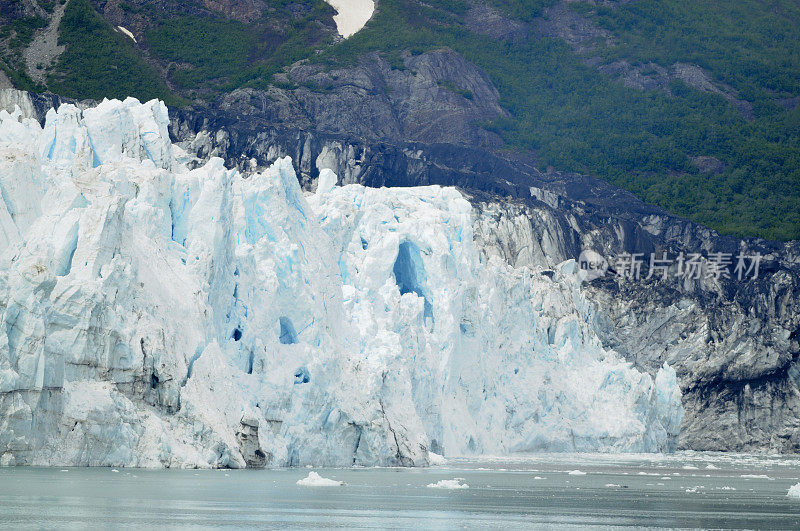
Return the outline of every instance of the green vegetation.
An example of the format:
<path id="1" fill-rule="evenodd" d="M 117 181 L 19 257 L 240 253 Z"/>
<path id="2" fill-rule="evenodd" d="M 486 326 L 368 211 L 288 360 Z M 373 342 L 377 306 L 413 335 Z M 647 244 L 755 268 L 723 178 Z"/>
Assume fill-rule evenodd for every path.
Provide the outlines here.
<path id="1" fill-rule="evenodd" d="M 185 63 L 191 65 L 190 69 L 176 68 L 171 77 L 180 87 L 194 88 L 207 81 L 222 78 L 227 78 L 244 70 L 248 65 L 249 57 L 256 44 L 255 37 L 244 24 L 234 21 L 193 17 L 182 17 L 164 20 L 155 28 L 147 32 L 147 42 L 152 52 L 157 56 L 165 60 L 177 63 Z"/>
<path id="2" fill-rule="evenodd" d="M 619 182 L 651 201 L 726 232 L 737 234 L 756 234 L 779 239 L 800 238 L 800 109 L 788 109 L 779 104 L 781 98 L 800 95 L 800 4 L 792 0 L 673 0 L 669 1 L 641 0 L 613 9 L 582 4 L 572 4 L 617 36 L 620 45 L 602 50 L 606 60 L 626 59 L 634 63 L 654 62 L 666 66 L 681 62 L 697 64 L 711 73 L 715 80 L 733 87 L 740 97 L 751 104 L 755 115 L 753 120 L 742 121 L 696 102 L 704 99 L 694 91 L 682 89 L 676 96 L 696 111 L 673 126 L 675 143 L 682 153 L 715 156 L 727 165 L 722 174 L 710 176 L 690 172 L 671 178 L 658 176 L 662 182 L 654 183 L 635 175 Z"/>
<path id="3" fill-rule="evenodd" d="M 303 16 L 297 17 L 289 14 L 288 7 L 292 3 L 288 0 L 281 0 L 283 7 L 287 9 L 283 22 L 284 27 L 284 35 L 274 36 L 267 32 L 261 39 L 264 44 L 259 53 L 259 60 L 232 81 L 231 87 L 240 86 L 248 86 L 256 88 L 267 88 L 270 84 L 274 84 L 273 75 L 285 67 L 298 61 L 312 57 L 322 48 L 326 48 L 331 44 L 333 35 L 319 25 L 320 20 L 331 20 L 335 11 L 323 0 L 307 0 L 308 12 Z"/>
<path id="4" fill-rule="evenodd" d="M 22 90 L 35 91 L 33 92 L 45 90 L 42 86 L 33 81 L 26 72 L 23 66 L 15 68 L 9 66 L 0 61 L 0 68 L 5 73 L 12 83 L 14 87 L 16 87 Z"/>
<path id="5" fill-rule="evenodd" d="M 470 90 L 464 89 L 457 86 L 452 82 L 448 80 L 443 81 L 439 81 L 438 84 L 444 88 L 467 99 L 473 99 L 474 95 Z"/>
<path id="6" fill-rule="evenodd" d="M 513 19 L 527 22 L 531 22 L 537 17 L 541 16 L 544 8 L 556 3 L 556 0 L 490 0 L 490 3 L 497 8 L 505 15 Z"/>
<path id="7" fill-rule="evenodd" d="M 634 192 L 647 201 L 726 233 L 781 239 L 800 238 L 800 107 L 789 112 L 768 99 L 752 100 L 757 119 L 748 120 L 721 96 L 698 91 L 674 81 L 670 92 L 633 90 L 587 66 L 562 40 L 532 37 L 522 42 L 506 42 L 474 34 L 459 24 L 431 24 L 430 20 L 444 21 L 452 12 L 435 3 L 422 6 L 411 0 L 383 0 L 376 15 L 363 30 L 322 56 L 333 64 L 348 64 L 360 53 L 379 50 L 392 59 L 407 50 L 413 53 L 447 45 L 487 72 L 501 93 L 501 102 L 513 116 L 490 125 L 512 147 L 534 151 L 543 165 L 595 175 Z M 722 59 L 725 37 L 713 44 L 718 15 L 730 19 L 708 6 L 705 15 L 694 14 L 709 29 L 697 39 L 706 41 L 705 48 L 693 49 L 678 20 L 672 27 L 672 37 L 663 37 L 665 48 L 691 51 L 691 57 L 672 56 L 671 60 L 695 62 L 721 76 L 744 96 L 780 90 L 797 95 L 798 68 L 790 69 L 800 57 L 792 48 L 783 51 L 765 44 L 760 48 L 752 43 L 765 41 L 764 35 L 754 31 L 740 36 L 742 44 Z M 665 61 L 666 56 L 650 57 L 642 44 L 651 38 L 646 28 L 630 22 L 631 48 L 640 49 L 639 61 Z M 704 174 L 691 163 L 690 156 L 715 156 L 726 165 L 720 174 Z M 643 1 L 617 6 L 613 16 L 622 17 L 625 11 L 648 3 L 670 12 L 665 6 L 699 5 L 691 0 Z M 795 47 L 800 41 L 799 28 L 782 25 L 781 43 L 793 35 Z M 759 8 L 754 2 L 746 8 L 764 13 L 759 27 L 762 31 L 773 19 L 768 8 Z M 748 65 L 728 82 L 724 65 L 734 68 L 737 61 Z M 629 43 L 626 39 L 623 46 L 603 53 L 624 57 Z M 695 53 L 707 53 L 713 58 L 701 63 Z M 508 13 L 524 5 L 508 0 Z"/>
<path id="8" fill-rule="evenodd" d="M 745 100 L 756 102 L 770 98 L 769 91 L 800 94 L 800 4 L 794 0 L 675 0 L 665 2 L 657 0 L 641 0 L 617 9 L 572 3 L 573 8 L 592 16 L 605 28 L 620 37 L 620 45 L 604 50 L 608 59 L 623 58 L 639 62 L 651 61 L 667 66 L 677 62 L 694 63 L 712 72 L 718 80 L 734 86 Z"/>
<path id="9" fill-rule="evenodd" d="M 318 21 L 332 16 L 333 10 L 322 0 L 307 0 L 303 2 L 291 2 L 283 0 L 274 3 L 279 12 L 273 16 L 281 18 L 283 30 L 279 33 L 270 25 L 258 20 L 250 27 L 236 21 L 205 17 L 181 17 L 162 20 L 146 33 L 146 42 L 152 53 L 161 60 L 174 65 L 170 70 L 170 78 L 179 88 L 227 90 L 243 86 L 267 87 L 274 74 L 286 66 L 314 55 L 316 50 L 331 42 L 331 34 L 319 26 Z M 304 4 L 307 10 L 305 15 L 294 16 L 289 7 Z"/>
<path id="10" fill-rule="evenodd" d="M 123 98 L 127 96 L 134 96 L 144 101 L 154 98 L 160 98 L 171 104 L 181 103 L 170 92 L 158 76 L 157 72 L 140 57 L 127 38 L 118 34 L 94 9 L 88 0 L 70 0 L 60 25 L 59 43 L 67 47 L 59 58 L 55 70 L 48 77 L 47 83 L 50 90 L 71 97 L 101 99 L 105 97 Z"/>
<path id="11" fill-rule="evenodd" d="M 709 72 L 715 82 L 731 87 L 753 110 L 745 116 L 721 95 L 703 92 L 673 80 L 668 91 L 633 89 L 589 66 L 563 40 L 532 36 L 512 42 L 476 34 L 465 25 L 468 0 L 379 0 L 375 14 L 362 31 L 332 47 L 331 9 L 323 0 L 274 0 L 271 13 L 249 25 L 210 16 L 186 16 L 182 2 L 160 11 L 158 5 L 122 2 L 121 9 L 147 17 L 153 23 L 140 44 L 166 72 L 167 79 L 180 93 L 211 98 L 223 91 L 243 86 L 263 88 L 276 83 L 274 73 L 299 60 L 307 59 L 333 67 L 353 65 L 363 53 L 380 52 L 393 68 L 404 69 L 404 57 L 447 46 L 487 71 L 511 116 L 486 126 L 502 136 L 509 148 L 533 151 L 542 166 L 591 174 L 628 189 L 647 201 L 726 233 L 780 239 L 800 239 L 800 106 L 791 103 L 800 93 L 800 5 L 794 0 L 643 0 L 618 4 L 570 3 L 572 8 L 614 35 L 614 47 L 598 41 L 596 53 L 604 62 L 626 60 L 646 74 L 651 62 L 667 68 L 677 62 L 694 63 Z M 134 95 L 142 99 L 160 97 L 173 104 L 180 103 L 132 43 L 117 33 L 95 10 L 89 0 L 71 0 L 61 24 L 60 42 L 68 47 L 48 79 L 48 89 L 78 98 Z M 13 52 L 0 65 L 18 87 L 41 90 L 24 72 L 19 53 L 45 21 L 30 16 L 0 27 L 0 40 Z M 487 0 L 503 14 L 518 21 L 531 22 L 556 0 Z M 719 159 L 717 173 L 701 171 L 691 160 L 699 156 Z M 453 80 L 442 80 L 441 86 L 468 99 L 475 96 Z M 41 1 L 44 10 L 53 10 L 55 0 Z M 330 86 L 314 86 L 317 91 L 331 90 Z M 201 2 L 192 2 L 193 9 L 203 9 Z"/>
<path id="12" fill-rule="evenodd" d="M 12 50 L 19 50 L 27 46 L 32 41 L 35 31 L 47 26 L 47 20 L 41 17 L 35 16 L 19 18 L 11 23 L 0 28 L 0 40 L 13 35 L 8 44 Z"/>
<path id="13" fill-rule="evenodd" d="M 15 19 L 0 26 L 0 42 L 4 42 L 7 47 L 7 54 L 0 59 L 0 68 L 7 76 L 15 86 L 25 90 L 37 91 L 44 89 L 30 78 L 25 70 L 25 62 L 21 53 L 32 41 L 36 30 L 47 27 L 47 20 L 37 16 L 29 16 Z"/>

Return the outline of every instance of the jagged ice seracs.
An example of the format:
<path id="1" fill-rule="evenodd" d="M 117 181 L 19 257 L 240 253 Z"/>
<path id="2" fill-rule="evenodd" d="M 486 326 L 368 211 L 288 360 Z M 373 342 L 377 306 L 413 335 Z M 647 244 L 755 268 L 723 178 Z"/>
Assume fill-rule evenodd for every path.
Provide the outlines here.
<path id="1" fill-rule="evenodd" d="M 48 113 L 44 127 L 21 112 L 0 112 L 0 460 L 1 464 L 180 467 L 427 465 L 430 452 L 451 456 L 536 451 L 667 451 L 674 448 L 683 413 L 675 372 L 666 364 L 653 380 L 604 347 L 593 330 L 595 311 L 583 295 L 574 260 L 561 263 L 550 276 L 528 266 L 516 268 L 481 248 L 473 233 L 481 215 L 457 189 L 444 187 L 374 189 L 352 184 L 340 187 L 332 170 L 321 170 L 314 194 L 300 189 L 290 158 L 278 159 L 264 172 L 242 175 L 216 158 L 192 170 L 191 157 L 169 141 L 167 107 L 155 100 L 142 104 L 132 99 L 107 101 L 82 111 L 67 103 Z"/>

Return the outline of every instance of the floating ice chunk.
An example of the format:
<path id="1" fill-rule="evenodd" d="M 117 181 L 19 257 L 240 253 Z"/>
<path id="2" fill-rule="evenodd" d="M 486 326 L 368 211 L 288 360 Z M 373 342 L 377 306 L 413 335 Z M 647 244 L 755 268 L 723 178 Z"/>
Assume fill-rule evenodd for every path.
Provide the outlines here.
<path id="1" fill-rule="evenodd" d="M 744 474 L 739 476 L 742 478 L 747 479 L 764 479 L 770 480 L 774 479 L 768 476 L 769 475 L 761 474 Z"/>
<path id="2" fill-rule="evenodd" d="M 344 482 L 322 477 L 318 473 L 311 471 L 308 476 L 297 481 L 296 484 L 302 486 L 322 487 L 345 486 Z"/>
<path id="3" fill-rule="evenodd" d="M 787 496 L 791 498 L 800 499 L 800 483 L 791 486 L 788 491 Z"/>
<path id="4" fill-rule="evenodd" d="M 429 463 L 435 466 L 442 465 L 446 465 L 446 459 L 441 455 L 429 451 L 428 454 Z"/>
<path id="5" fill-rule="evenodd" d="M 618 484 L 610 483 L 606 484 L 605 483 L 605 487 L 613 488 L 617 488 L 622 487 Z"/>
<path id="6" fill-rule="evenodd" d="M 587 474 L 587 473 L 577 469 L 575 470 L 569 471 L 568 474 L 572 476 L 583 476 Z"/>
<path id="7" fill-rule="evenodd" d="M 431 483 L 426 486 L 430 488 L 449 489 L 465 489 L 469 488 L 469 485 L 462 483 L 463 478 L 457 478 L 453 479 L 449 479 L 441 480 L 435 483 Z"/>

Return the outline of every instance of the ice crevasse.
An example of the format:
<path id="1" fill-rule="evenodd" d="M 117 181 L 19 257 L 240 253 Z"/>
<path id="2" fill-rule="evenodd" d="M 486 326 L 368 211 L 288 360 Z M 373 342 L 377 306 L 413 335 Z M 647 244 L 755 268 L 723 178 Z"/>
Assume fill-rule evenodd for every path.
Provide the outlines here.
<path id="1" fill-rule="evenodd" d="M 279 159 L 264 172 L 243 176 L 216 158 L 190 171 L 183 152 L 169 142 L 167 109 L 161 102 L 105 101 L 83 112 L 68 103 L 48 113 L 45 124 L 0 110 L 0 464 L 214 467 L 313 465 L 427 465 L 429 451 L 448 456 L 536 451 L 667 451 L 674 447 L 683 412 L 674 370 L 665 365 L 653 379 L 603 347 L 592 327 L 594 308 L 583 297 L 573 260 L 560 264 L 552 278 L 528 267 L 514 268 L 498 257 L 483 258 L 472 231 L 479 214 L 457 189 L 442 187 L 372 189 L 357 185 L 338 186 L 331 170 L 322 170 L 315 194 L 301 190 L 289 158 Z"/>

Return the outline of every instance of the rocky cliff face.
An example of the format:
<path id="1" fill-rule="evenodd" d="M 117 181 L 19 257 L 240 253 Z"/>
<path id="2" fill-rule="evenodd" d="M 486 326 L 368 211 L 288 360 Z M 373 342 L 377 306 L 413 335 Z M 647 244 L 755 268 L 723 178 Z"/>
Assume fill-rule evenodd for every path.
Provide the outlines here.
<path id="1" fill-rule="evenodd" d="M 736 241 L 667 215 L 639 211 L 633 202 L 627 211 L 568 199 L 552 192 L 536 194 L 549 205 L 536 200 L 511 208 L 501 202 L 481 201 L 477 208 L 492 214 L 486 229 L 497 252 L 513 263 L 526 262 L 540 263 L 574 255 L 577 249 L 593 249 L 608 257 L 618 257 L 627 252 L 674 256 L 697 252 L 709 256 L 720 251 L 735 257 L 738 253 L 764 255 L 758 280 L 700 278 L 696 280 L 676 279 L 674 264 L 667 279 L 632 280 L 619 278 L 614 272 L 586 284 L 585 293 L 599 308 L 595 328 L 607 347 L 614 348 L 638 367 L 653 372 L 665 361 L 676 368 L 681 385 L 686 413 L 678 446 L 683 449 L 794 452 L 798 450 L 798 323 L 799 267 L 797 243 L 777 244 L 761 241 Z M 649 273 L 645 262 L 642 277 Z"/>
<path id="2" fill-rule="evenodd" d="M 293 130 L 311 130 L 363 139 L 370 142 L 393 141 L 460 144 L 497 147 L 501 144 L 498 137 L 479 126 L 506 114 L 499 104 L 499 95 L 486 74 L 453 51 L 444 49 L 404 58 L 401 70 L 376 53 L 362 57 L 356 66 L 330 70 L 319 65 L 297 64 L 280 76 L 285 83 L 297 88 L 272 87 L 268 90 L 240 89 L 223 96 L 217 108 L 228 116 L 254 118 Z"/>

